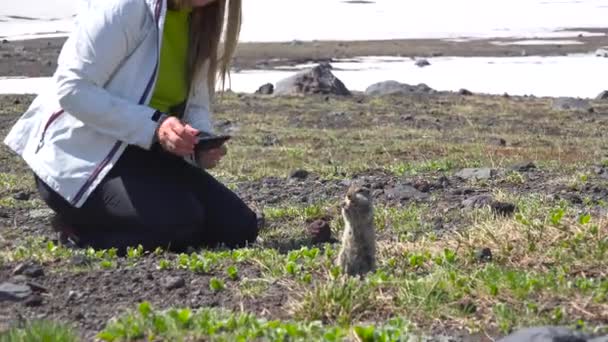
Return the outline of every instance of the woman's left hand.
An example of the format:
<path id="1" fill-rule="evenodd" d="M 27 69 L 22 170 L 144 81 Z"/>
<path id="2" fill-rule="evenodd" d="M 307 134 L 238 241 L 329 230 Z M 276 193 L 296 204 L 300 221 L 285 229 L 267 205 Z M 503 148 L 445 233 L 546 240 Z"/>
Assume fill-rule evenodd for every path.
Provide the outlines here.
<path id="1" fill-rule="evenodd" d="M 200 167 L 204 169 L 212 169 L 216 167 L 219 163 L 221 159 L 227 154 L 227 148 L 225 145 L 221 145 L 220 147 L 199 152 L 196 159 Z"/>

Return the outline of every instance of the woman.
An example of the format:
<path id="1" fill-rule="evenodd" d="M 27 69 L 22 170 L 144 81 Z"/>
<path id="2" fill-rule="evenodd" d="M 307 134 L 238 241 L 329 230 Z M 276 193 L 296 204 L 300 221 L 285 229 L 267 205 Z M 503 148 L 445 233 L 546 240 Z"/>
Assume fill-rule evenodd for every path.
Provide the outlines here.
<path id="1" fill-rule="evenodd" d="M 34 172 L 37 186 L 43 200 L 57 213 L 56 228 L 81 246 L 123 249 L 141 244 L 147 249 L 159 247 L 181 250 L 188 247 L 225 245 L 229 247 L 243 246 L 254 241 L 258 231 L 256 215 L 234 194 L 204 170 L 214 168 L 227 151 L 224 146 L 203 152 L 194 152 L 197 134 L 213 134 L 210 107 L 218 75 L 223 83 L 237 43 L 241 21 L 241 0 L 100 0 L 79 17 L 76 28 L 62 49 L 54 79 L 54 87 L 39 95 L 10 131 L 4 142 L 25 160 Z"/>

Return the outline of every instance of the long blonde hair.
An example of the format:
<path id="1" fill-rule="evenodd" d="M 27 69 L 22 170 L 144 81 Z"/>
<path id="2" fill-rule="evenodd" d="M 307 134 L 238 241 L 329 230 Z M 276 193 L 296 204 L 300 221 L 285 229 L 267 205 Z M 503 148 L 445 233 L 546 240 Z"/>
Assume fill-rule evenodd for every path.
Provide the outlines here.
<path id="1" fill-rule="evenodd" d="M 232 59 L 236 49 L 240 33 L 242 18 L 242 0 L 216 0 L 215 2 L 200 8 L 192 8 L 189 43 L 187 73 L 190 77 L 197 74 L 207 61 L 209 62 L 207 79 L 210 99 L 214 97 L 218 76 L 221 83 L 221 89 L 224 89 L 226 77 L 228 75 Z M 176 10 L 192 7 L 191 0 L 167 0 L 168 8 Z M 192 78 L 187 81 L 192 83 Z"/>

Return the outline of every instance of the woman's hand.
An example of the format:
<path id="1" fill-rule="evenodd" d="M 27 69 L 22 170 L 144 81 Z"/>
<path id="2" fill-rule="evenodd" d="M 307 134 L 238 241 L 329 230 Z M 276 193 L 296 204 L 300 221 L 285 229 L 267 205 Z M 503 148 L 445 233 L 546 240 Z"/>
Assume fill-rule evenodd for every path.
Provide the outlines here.
<path id="1" fill-rule="evenodd" d="M 194 153 L 194 147 L 197 141 L 197 134 L 200 132 L 189 125 L 183 123 L 175 117 L 168 117 L 161 123 L 157 131 L 157 138 L 161 146 L 167 151 L 176 155 L 183 157 Z"/>
<path id="2" fill-rule="evenodd" d="M 227 149 L 225 145 L 223 145 L 217 148 L 206 150 L 198 152 L 197 157 L 196 155 L 196 160 L 200 167 L 204 169 L 212 169 L 216 167 L 219 162 L 227 153 Z"/>

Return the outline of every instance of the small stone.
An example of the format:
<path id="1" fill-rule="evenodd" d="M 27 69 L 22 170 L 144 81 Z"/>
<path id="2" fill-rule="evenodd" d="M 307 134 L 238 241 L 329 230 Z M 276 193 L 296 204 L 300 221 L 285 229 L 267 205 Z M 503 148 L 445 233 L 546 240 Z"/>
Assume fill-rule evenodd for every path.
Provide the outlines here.
<path id="1" fill-rule="evenodd" d="M 9 41 L 5 39 L 3 39 L 2 42 L 2 44 L 6 44 L 10 42 Z"/>
<path id="2" fill-rule="evenodd" d="M 536 169 L 538 167 L 532 162 L 523 162 L 521 163 L 516 164 L 512 166 L 511 165 L 511 170 L 521 172 L 526 172 L 531 171 Z"/>
<path id="3" fill-rule="evenodd" d="M 513 214 L 516 210 L 516 205 L 511 203 L 503 202 L 498 202 L 496 201 L 491 203 L 491 208 L 493 213 L 499 216 L 509 216 Z"/>
<path id="4" fill-rule="evenodd" d="M 428 60 L 424 59 L 418 59 L 415 63 L 416 66 L 421 67 L 430 66 L 431 64 Z"/>
<path id="5" fill-rule="evenodd" d="M 26 306 L 31 307 L 37 307 L 42 305 L 43 303 L 43 298 L 39 295 L 35 294 L 31 296 L 24 302 L 25 307 Z"/>
<path id="6" fill-rule="evenodd" d="M 13 271 L 14 276 L 15 275 L 24 275 L 28 277 L 34 278 L 39 277 L 44 275 L 44 271 L 42 267 L 41 266 L 34 263 L 26 262 L 28 263 L 23 263 L 18 265 Z"/>
<path id="7" fill-rule="evenodd" d="M 307 229 L 313 243 L 323 243 L 331 241 L 331 228 L 328 222 L 324 220 L 315 220 L 314 222 L 310 223 Z"/>
<path id="8" fill-rule="evenodd" d="M 17 105 L 21 104 L 21 101 L 18 99 L 17 99 L 13 101 L 13 104 Z"/>
<path id="9" fill-rule="evenodd" d="M 462 88 L 458 91 L 459 95 L 466 96 L 472 96 L 473 94 L 474 93 L 464 88 Z"/>
<path id="10" fill-rule="evenodd" d="M 466 168 L 456 173 L 455 176 L 464 180 L 470 180 L 474 179 L 479 180 L 489 180 L 495 175 L 495 171 L 489 168 Z"/>
<path id="11" fill-rule="evenodd" d="M 32 294 L 31 288 L 26 285 L 19 285 L 5 282 L 5 283 L 0 284 L 0 301 L 4 301 L 8 300 L 15 301 L 19 301 L 24 299 L 28 297 Z"/>
<path id="12" fill-rule="evenodd" d="M 54 215 L 54 211 L 50 209 L 35 209 L 37 210 L 32 210 L 28 213 L 30 218 L 33 219 L 47 219 L 53 216 Z"/>
<path id="13" fill-rule="evenodd" d="M 172 290 L 181 288 L 185 286 L 185 281 L 182 277 L 176 276 L 171 276 L 164 278 L 162 282 L 162 286 L 166 289 L 170 291 Z"/>
<path id="14" fill-rule="evenodd" d="M 487 248 L 483 248 L 476 253 L 476 256 L 478 260 L 484 262 L 488 262 L 492 261 L 493 255 L 491 249 L 486 247 Z"/>
<path id="15" fill-rule="evenodd" d="M 309 172 L 305 170 L 300 169 L 294 171 L 290 174 L 290 178 L 293 179 L 297 179 L 302 180 L 306 179 L 309 175 L 310 174 Z"/>
<path id="16" fill-rule="evenodd" d="M 48 293 L 49 291 L 50 290 L 46 287 L 42 285 L 32 281 L 28 281 L 26 284 L 33 290 L 31 291 L 43 293 Z"/>
<path id="17" fill-rule="evenodd" d="M 262 85 L 255 93 L 255 94 L 264 95 L 272 95 L 274 91 L 274 85 L 270 83 L 269 83 Z"/>
<path id="18" fill-rule="evenodd" d="M 0 218 L 9 218 L 10 216 L 8 210 L 4 209 L 5 208 L 0 208 Z"/>
<path id="19" fill-rule="evenodd" d="M 386 190 L 385 189 L 385 193 L 389 199 L 402 200 L 423 200 L 428 198 L 429 196 L 428 194 L 424 193 L 413 187 L 408 185 L 398 185 L 394 187 Z"/>
<path id="20" fill-rule="evenodd" d="M 490 138 L 489 141 L 492 145 L 500 146 L 501 147 L 505 147 L 507 146 L 507 142 L 505 139 L 501 138 Z"/>
<path id="21" fill-rule="evenodd" d="M 278 138 L 276 136 L 272 135 L 264 135 L 262 138 L 262 145 L 266 147 L 279 145 L 278 144 L 280 143 Z"/>
<path id="22" fill-rule="evenodd" d="M 488 206 L 490 206 L 494 199 L 492 195 L 486 194 L 483 194 L 479 195 L 473 196 L 462 201 L 462 207 L 466 209 L 472 210 L 473 209 L 479 209 Z"/>
<path id="23" fill-rule="evenodd" d="M 70 263 L 75 266 L 87 266 L 91 264 L 91 259 L 86 256 L 82 254 L 77 254 L 79 255 L 75 255 L 71 258 Z"/>

